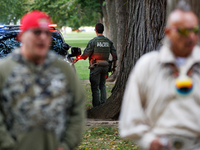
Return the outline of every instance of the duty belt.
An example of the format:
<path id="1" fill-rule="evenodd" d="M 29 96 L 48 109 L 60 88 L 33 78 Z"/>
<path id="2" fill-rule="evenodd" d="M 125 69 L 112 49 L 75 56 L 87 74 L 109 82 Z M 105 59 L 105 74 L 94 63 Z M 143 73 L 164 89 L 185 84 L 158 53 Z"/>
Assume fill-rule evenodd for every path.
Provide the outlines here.
<path id="1" fill-rule="evenodd" d="M 109 62 L 106 60 L 93 60 L 95 61 L 90 60 L 89 63 L 89 69 L 93 69 L 97 66 L 104 67 L 109 66 Z"/>
<path id="2" fill-rule="evenodd" d="M 96 60 L 96 64 L 99 66 L 108 66 L 109 64 L 110 63 L 106 60 Z"/>

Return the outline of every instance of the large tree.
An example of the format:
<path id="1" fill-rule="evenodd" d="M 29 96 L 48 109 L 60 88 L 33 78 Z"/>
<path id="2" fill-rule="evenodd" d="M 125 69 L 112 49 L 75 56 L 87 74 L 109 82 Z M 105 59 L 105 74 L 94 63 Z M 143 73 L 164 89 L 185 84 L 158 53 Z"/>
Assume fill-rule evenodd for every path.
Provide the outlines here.
<path id="1" fill-rule="evenodd" d="M 128 23 L 128 13 L 129 15 L 128 8 L 128 1 L 126 0 L 120 0 L 122 1 L 114 0 L 106 0 L 106 4 L 108 17 L 108 21 L 110 29 L 109 31 L 111 36 L 108 37 L 113 41 L 116 50 L 117 48 L 118 60 L 122 60 L 121 59 L 122 53 L 124 48 L 127 44 L 127 39 L 126 39 Z M 115 80 L 118 75 L 120 70 L 121 62 L 119 61 L 117 62 L 117 66 L 118 66 L 115 72 L 111 75 L 109 77 L 107 80 L 107 82 L 111 82 L 115 81 Z M 112 12 L 114 11 L 115 13 Z"/>
<path id="2" fill-rule="evenodd" d="M 141 57 L 140 56 L 148 52 L 158 49 L 161 41 L 164 36 L 163 30 L 165 25 L 166 11 L 167 0 L 127 0 L 126 5 L 118 4 L 122 1 L 115 0 L 115 7 L 124 6 L 123 10 L 129 10 L 125 12 L 128 17 L 127 20 L 126 25 L 123 25 L 124 29 L 117 28 L 119 29 L 115 32 L 123 32 L 123 39 L 121 42 L 121 56 L 119 61 L 121 65 L 120 66 L 120 70 L 114 87 L 112 91 L 112 95 L 108 99 L 105 104 L 88 110 L 88 118 L 113 119 L 117 119 L 119 115 L 121 106 L 122 99 L 125 87 L 129 74 L 137 60 Z M 123 17 L 124 13 L 120 14 L 119 12 L 118 17 Z M 118 23 L 122 18 L 121 19 L 117 21 Z"/>
<path id="3" fill-rule="evenodd" d="M 116 47 L 117 41 L 117 31 L 116 33 L 117 29 L 116 16 L 116 11 L 115 0 L 106 0 L 106 9 L 108 17 L 109 29 L 110 34 L 110 38 L 113 42 L 115 47 Z"/>

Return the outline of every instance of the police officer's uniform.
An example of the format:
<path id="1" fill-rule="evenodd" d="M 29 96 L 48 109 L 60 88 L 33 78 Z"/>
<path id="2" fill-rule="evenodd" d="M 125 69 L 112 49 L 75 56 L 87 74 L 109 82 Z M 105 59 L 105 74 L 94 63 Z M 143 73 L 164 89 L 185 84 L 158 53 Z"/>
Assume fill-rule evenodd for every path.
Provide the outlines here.
<path id="1" fill-rule="evenodd" d="M 116 49 L 114 48 L 113 43 L 112 41 L 102 35 L 100 35 L 90 40 L 82 56 L 81 57 L 82 59 L 86 59 L 88 56 L 89 58 L 90 67 L 89 65 L 90 73 L 90 78 L 92 94 L 93 99 L 92 103 L 94 107 L 95 107 L 103 103 L 105 103 L 106 99 L 106 87 L 105 85 L 106 79 L 108 75 L 108 67 L 109 69 L 108 62 L 110 52 L 113 58 L 113 61 L 116 61 L 117 59 Z M 101 93 L 101 99 L 99 99 L 99 89 Z"/>

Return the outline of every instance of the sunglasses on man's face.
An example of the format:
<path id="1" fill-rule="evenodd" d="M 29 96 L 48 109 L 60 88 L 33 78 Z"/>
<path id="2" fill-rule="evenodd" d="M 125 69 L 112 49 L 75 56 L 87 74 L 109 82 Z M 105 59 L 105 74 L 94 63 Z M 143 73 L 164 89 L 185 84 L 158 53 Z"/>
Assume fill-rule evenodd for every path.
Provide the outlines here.
<path id="1" fill-rule="evenodd" d="M 199 27 L 198 25 L 197 27 L 191 28 L 177 28 L 177 32 L 182 36 L 187 36 L 192 32 L 195 34 L 199 34 L 199 30 L 200 32 Z"/>
<path id="2" fill-rule="evenodd" d="M 35 34 L 33 35 L 39 36 L 43 33 L 47 36 L 51 36 L 51 32 L 48 30 L 34 29 L 31 31 Z"/>

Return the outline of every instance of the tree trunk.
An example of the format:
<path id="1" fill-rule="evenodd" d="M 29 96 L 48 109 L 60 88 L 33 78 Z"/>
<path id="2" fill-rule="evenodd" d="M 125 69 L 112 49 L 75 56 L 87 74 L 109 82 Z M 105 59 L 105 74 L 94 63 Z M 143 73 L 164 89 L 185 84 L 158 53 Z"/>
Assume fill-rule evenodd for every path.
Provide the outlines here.
<path id="1" fill-rule="evenodd" d="M 105 6 L 102 6 L 103 17 L 104 31 L 104 35 L 110 39 L 110 35 L 109 22 L 107 11 L 106 6 L 107 8 L 106 4 Z"/>
<path id="2" fill-rule="evenodd" d="M 98 0 L 101 8 L 100 15 L 100 17 L 99 22 L 103 23 L 104 11 L 103 13 L 104 9 L 104 5 L 103 7 L 104 0 Z"/>
<path id="3" fill-rule="evenodd" d="M 127 36 L 128 22 L 128 5 L 127 0 L 115 0 L 116 12 L 116 16 L 117 32 L 117 48 L 116 46 L 118 57 L 118 61 L 117 65 L 119 69 L 120 67 L 121 57 L 122 53 L 125 48 L 125 47 L 127 44 L 127 39 L 126 34 Z"/>
<path id="4" fill-rule="evenodd" d="M 159 48 L 161 39 L 164 37 L 163 29 L 165 25 L 166 9 L 166 0 L 127 0 L 128 8 L 129 8 L 127 13 L 128 15 L 128 22 L 126 28 L 123 32 L 128 32 L 124 34 L 124 38 L 123 42 L 126 43 L 124 46 L 122 42 L 122 50 L 120 62 L 121 66 L 120 68 L 119 75 L 117 78 L 116 83 L 112 91 L 112 94 L 104 104 L 98 107 L 88 110 L 88 118 L 111 119 L 117 119 L 119 115 L 124 91 L 129 74 L 136 62 L 140 57 L 142 55 L 148 52 Z"/>
<path id="5" fill-rule="evenodd" d="M 113 42 L 115 47 L 116 47 L 117 41 L 117 31 L 116 20 L 115 5 L 115 0 L 106 0 L 106 9 L 108 17 L 109 23 L 110 38 L 112 42 Z"/>
<path id="6" fill-rule="evenodd" d="M 122 53 L 127 44 L 127 38 L 126 38 L 128 26 L 128 5 L 127 0 L 115 0 L 116 14 L 116 21 L 117 33 L 116 31 L 117 38 L 117 42 L 116 46 L 118 56 L 117 67 L 115 72 L 105 81 L 110 82 L 116 81 L 115 80 L 116 78 L 119 74 L 121 63 L 121 59 Z"/>

